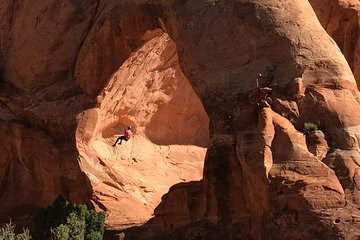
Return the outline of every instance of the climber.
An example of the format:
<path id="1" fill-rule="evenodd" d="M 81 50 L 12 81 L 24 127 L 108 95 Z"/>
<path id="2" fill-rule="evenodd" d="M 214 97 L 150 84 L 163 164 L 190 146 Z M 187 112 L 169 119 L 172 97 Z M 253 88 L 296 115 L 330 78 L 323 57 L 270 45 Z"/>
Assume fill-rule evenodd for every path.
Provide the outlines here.
<path id="1" fill-rule="evenodd" d="M 121 146 L 122 140 L 128 141 L 131 138 L 132 134 L 132 130 L 131 132 L 132 127 L 130 125 L 129 127 L 128 125 L 127 130 L 124 131 L 124 135 L 120 135 L 112 146 L 115 146 L 116 145 L 118 141 L 120 141 L 119 143 Z"/>

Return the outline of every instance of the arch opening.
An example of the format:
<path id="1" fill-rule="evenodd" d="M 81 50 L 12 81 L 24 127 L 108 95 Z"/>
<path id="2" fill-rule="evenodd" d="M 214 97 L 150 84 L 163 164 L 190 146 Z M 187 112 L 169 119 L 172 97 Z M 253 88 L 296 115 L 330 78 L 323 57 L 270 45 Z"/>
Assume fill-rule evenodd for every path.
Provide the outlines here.
<path id="1" fill-rule="evenodd" d="M 114 226 L 144 222 L 151 217 L 155 208 L 160 202 L 162 197 L 173 184 L 197 180 L 202 178 L 203 167 L 209 134 L 209 119 L 198 97 L 182 72 L 178 62 L 175 44 L 166 33 L 159 29 L 146 31 L 141 40 L 145 43 L 132 52 L 129 56 L 112 75 L 103 90 L 99 92 L 97 98 L 98 102 L 96 108 L 87 110 L 84 117 L 83 126 L 78 128 L 84 131 L 77 133 L 77 146 L 79 150 L 81 168 L 86 174 L 89 179 L 94 196 L 93 200 L 97 206 L 109 211 L 107 222 L 110 226 Z M 127 125 L 133 125 L 134 136 L 128 141 L 114 147 L 112 145 L 116 139 L 125 129 Z"/>

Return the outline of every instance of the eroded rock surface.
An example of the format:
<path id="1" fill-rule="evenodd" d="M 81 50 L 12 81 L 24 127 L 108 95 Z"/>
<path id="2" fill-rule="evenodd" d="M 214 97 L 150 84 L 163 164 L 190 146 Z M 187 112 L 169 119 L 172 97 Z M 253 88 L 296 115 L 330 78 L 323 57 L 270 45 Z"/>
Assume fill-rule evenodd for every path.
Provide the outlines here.
<path id="1" fill-rule="evenodd" d="M 174 235 L 174 226 L 181 230 L 185 239 L 195 239 L 193 227 L 198 224 L 210 224 L 209 231 L 220 227 L 224 239 L 351 239 L 359 235 L 358 224 L 350 215 L 358 215 L 356 177 L 359 160 L 356 156 L 358 151 L 358 128 L 359 96 L 355 80 L 348 65 L 335 43 L 324 31 L 307 1 L 286 2 L 278 1 L 206 2 L 196 1 L 173 4 L 164 1 L 165 24 L 177 44 L 180 62 L 185 74 L 199 95 L 210 118 L 210 141 L 205 162 L 203 184 L 206 204 L 203 220 L 189 218 L 193 204 L 183 199 L 175 198 L 183 204 L 168 202 L 180 193 L 177 188 L 171 189 L 164 201 L 165 206 L 179 206 L 174 210 L 155 212 L 155 218 L 140 229 L 127 232 L 130 240 L 133 236 L 147 238 L 162 231 L 164 239 Z M 330 149 L 323 160 L 308 150 L 305 136 L 302 132 L 305 122 L 315 122 L 327 136 L 326 140 Z M 199 226 L 197 238 L 208 236 Z M 176 224 L 168 214 L 172 213 L 179 220 Z M 259 93 L 253 92 L 258 88 Z"/>
<path id="2" fill-rule="evenodd" d="M 115 225 L 135 223 L 141 223 L 149 219 L 155 207 L 159 204 L 161 196 L 168 191 L 169 187 L 175 183 L 192 180 L 200 180 L 202 176 L 203 163 L 208 137 L 208 119 L 198 99 L 183 75 L 178 64 L 175 45 L 168 35 L 159 30 L 146 33 L 145 37 L 152 37 L 131 55 L 113 75 L 105 88 L 98 96 L 98 104 L 96 108 L 89 109 L 83 112 L 77 128 L 76 137 L 76 142 L 80 160 L 80 166 L 89 179 L 93 193 L 96 197 L 96 202 L 109 210 L 108 224 Z M 112 145 L 128 124 L 134 127 L 134 136 L 130 141 L 114 147 Z"/>
<path id="3" fill-rule="evenodd" d="M 331 0 L 327 1 L 315 0 L 309 0 L 323 27 L 336 42 L 339 47 L 346 58 L 356 78 L 358 87 L 360 86 L 360 22 L 360 2 L 356 0 Z"/>
<path id="4" fill-rule="evenodd" d="M 193 1 L 163 0 L 60 2 L 55 1 L 39 2 L 5 0 L 0 3 L 0 13 L 3 18 L 0 41 L 2 78 L 0 95 L 2 156 L 0 175 L 2 199 L 7 205 L 0 209 L 2 213 L 48 204 L 60 192 L 73 201 L 93 203 L 98 209 L 108 209 L 108 224 L 115 226 L 142 222 L 149 218 L 154 207 L 154 217 L 145 225 L 125 232 L 126 239 L 353 239 L 360 236 L 359 215 L 360 163 L 359 152 L 360 96 L 352 70 L 356 73 L 356 55 L 351 55 L 356 47 L 343 48 L 345 57 L 322 27 L 308 1 L 247 0 L 243 1 Z M 324 146 L 320 154 L 302 132 L 305 122 L 314 122 L 325 135 L 315 143 Z M 110 146 L 128 123 L 136 128 L 133 139 L 115 148 Z M 174 183 L 198 180 L 174 185 L 156 208 L 162 194 Z M 315 11 L 322 9 L 320 2 L 312 1 Z M 344 25 L 333 27 L 329 28 L 343 31 Z M 14 181 L 21 176 L 24 181 Z"/>
<path id="5" fill-rule="evenodd" d="M 180 69 L 177 58 L 176 46 L 166 33 L 154 27 L 149 13 L 131 3 L 106 1 L 54 2 L 9 1 L 0 2 L 2 24 L 1 43 L 1 61 L 2 77 L 0 97 L 1 101 L 1 150 L 0 164 L 1 200 L 3 204 L 0 210 L 2 216 L 12 216 L 19 212 L 31 213 L 36 207 L 47 206 L 61 193 L 71 201 L 92 204 L 98 209 L 107 210 L 107 224 L 113 226 L 141 223 L 150 218 L 154 209 L 171 185 L 181 182 L 201 179 L 204 159 L 208 138 L 208 118 L 199 100 Z M 120 146 L 111 146 L 128 125 L 133 125 L 134 137 Z"/>

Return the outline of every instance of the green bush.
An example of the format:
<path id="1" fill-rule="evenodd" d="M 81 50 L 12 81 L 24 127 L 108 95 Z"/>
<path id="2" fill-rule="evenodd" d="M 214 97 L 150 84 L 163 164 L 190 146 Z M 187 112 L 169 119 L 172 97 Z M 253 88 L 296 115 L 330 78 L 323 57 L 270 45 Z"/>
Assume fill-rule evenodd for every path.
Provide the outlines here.
<path id="1" fill-rule="evenodd" d="M 310 122 L 305 122 L 304 124 L 304 128 L 303 130 L 306 135 L 308 135 L 315 132 L 315 131 L 319 129 L 318 128 L 317 124 Z"/>
<path id="2" fill-rule="evenodd" d="M 15 228 L 15 224 L 14 226 L 10 220 L 10 222 L 5 224 L 4 226 L 0 228 L 0 240 L 30 240 L 31 238 L 30 232 L 28 229 L 24 229 L 22 234 L 17 234 L 14 232 Z"/>
<path id="3" fill-rule="evenodd" d="M 35 235 L 37 239 L 41 240 L 45 239 L 60 240 L 101 240 L 103 239 L 105 215 L 103 212 L 99 213 L 93 210 L 89 210 L 86 205 L 79 205 L 68 202 L 62 197 L 58 197 L 53 204 L 45 209 L 41 209 L 34 217 Z"/>
<path id="4" fill-rule="evenodd" d="M 65 225 L 62 224 L 57 227 L 51 230 L 51 240 L 62 240 L 69 239 L 69 232 L 70 232 L 69 228 Z"/>

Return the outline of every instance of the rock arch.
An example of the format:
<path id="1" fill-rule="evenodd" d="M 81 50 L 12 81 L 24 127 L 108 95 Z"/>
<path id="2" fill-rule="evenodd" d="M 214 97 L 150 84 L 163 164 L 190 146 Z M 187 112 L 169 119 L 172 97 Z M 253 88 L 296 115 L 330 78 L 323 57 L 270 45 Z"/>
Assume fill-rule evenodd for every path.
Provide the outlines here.
<path id="1" fill-rule="evenodd" d="M 345 219 L 356 218 L 358 212 L 359 120 L 359 94 L 351 70 L 336 45 L 321 27 L 308 1 L 304 0 L 291 2 L 269 0 L 221 1 L 179 1 L 96 1 L 75 3 L 52 1 L 37 4 L 28 15 L 23 12 L 32 6 L 29 0 L 19 4 L 9 0 L 1 3 L 0 13 L 5 16 L 1 40 L 1 61 L 5 81 L 16 89 L 3 85 L 2 97 L 5 106 L 1 106 L 3 122 L 27 120 L 32 128 L 45 129 L 51 146 L 51 136 L 62 135 L 62 142 L 58 150 L 66 149 L 69 161 L 56 163 L 66 174 L 57 173 L 40 181 L 53 183 L 53 190 L 42 204 L 46 203 L 57 193 L 66 192 L 69 197 L 80 201 L 88 200 L 96 190 L 97 183 L 107 182 L 109 189 L 122 189 L 123 179 L 118 179 L 99 155 L 112 134 L 112 127 L 115 122 L 136 124 L 142 120 L 130 118 L 120 112 L 131 111 L 137 92 L 131 90 L 133 81 L 119 86 L 112 85 L 117 77 L 126 79 L 135 72 L 124 69 L 139 60 L 146 61 L 146 51 L 137 53 L 138 60 L 132 53 L 151 43 L 157 46 L 160 38 L 171 40 L 156 28 L 168 33 L 174 43 L 166 46 L 176 49 L 181 69 L 199 98 L 209 118 L 210 139 L 204 167 L 203 181 L 173 186 L 156 210 L 154 219 L 133 234 L 140 234 L 139 239 L 160 234 L 178 234 L 187 239 L 198 228 L 203 237 L 218 229 L 221 237 L 232 239 L 288 239 L 295 235 L 305 238 L 351 238 L 360 234 L 355 220 L 350 222 Z M 309 152 L 301 130 L 306 121 L 316 123 L 323 130 L 330 150 L 323 160 Z M 110 105 L 114 86 L 129 95 L 129 102 L 123 102 L 118 106 Z M 154 131 L 141 130 L 155 141 L 164 144 L 164 137 L 155 134 L 160 126 L 154 125 Z M 164 90 L 154 101 L 155 105 L 170 100 Z M 71 46 L 58 32 L 74 33 Z M 160 72 L 171 78 L 173 71 L 168 76 L 165 68 L 153 68 L 154 77 Z M 1 150 L 7 154 L 13 144 L 6 142 Z M 58 5 L 67 13 L 60 19 L 56 10 Z M 35 165 L 45 168 L 44 172 L 49 173 L 48 162 L 42 164 Z M 6 158 L 2 163 L 7 166 L 16 158 Z M 27 40 L 21 34 L 24 25 L 32 27 L 26 28 Z M 96 194 L 92 200 L 101 205 L 101 199 Z M 111 63 L 105 69 L 99 69 L 108 59 Z M 145 87 L 152 90 L 151 81 L 146 81 Z M 1 131 L 6 136 L 9 129 L 6 125 Z M 53 109 L 44 116 L 40 113 L 46 109 Z M 15 128 L 14 139 L 21 135 Z M 76 20 L 75 28 L 66 29 Z M 32 174 L 25 173 L 27 177 L 37 180 Z M 112 75 L 120 64 L 119 74 Z M 6 172 L 1 172 L 2 180 L 6 179 Z M 174 220 L 171 213 L 175 213 L 179 216 Z M 39 35 L 40 28 L 48 30 Z M 64 142 L 68 142 L 72 147 L 66 148 Z M 20 197 L 14 195 L 7 202 Z M 45 45 L 40 44 L 43 39 L 47 40 Z M 46 34 L 54 28 L 54 34 Z M 162 59 L 155 56 L 149 60 Z M 23 64 L 33 58 L 30 64 Z M 149 234 L 143 235 L 144 228 Z M 32 196 L 38 192 L 31 190 Z"/>

